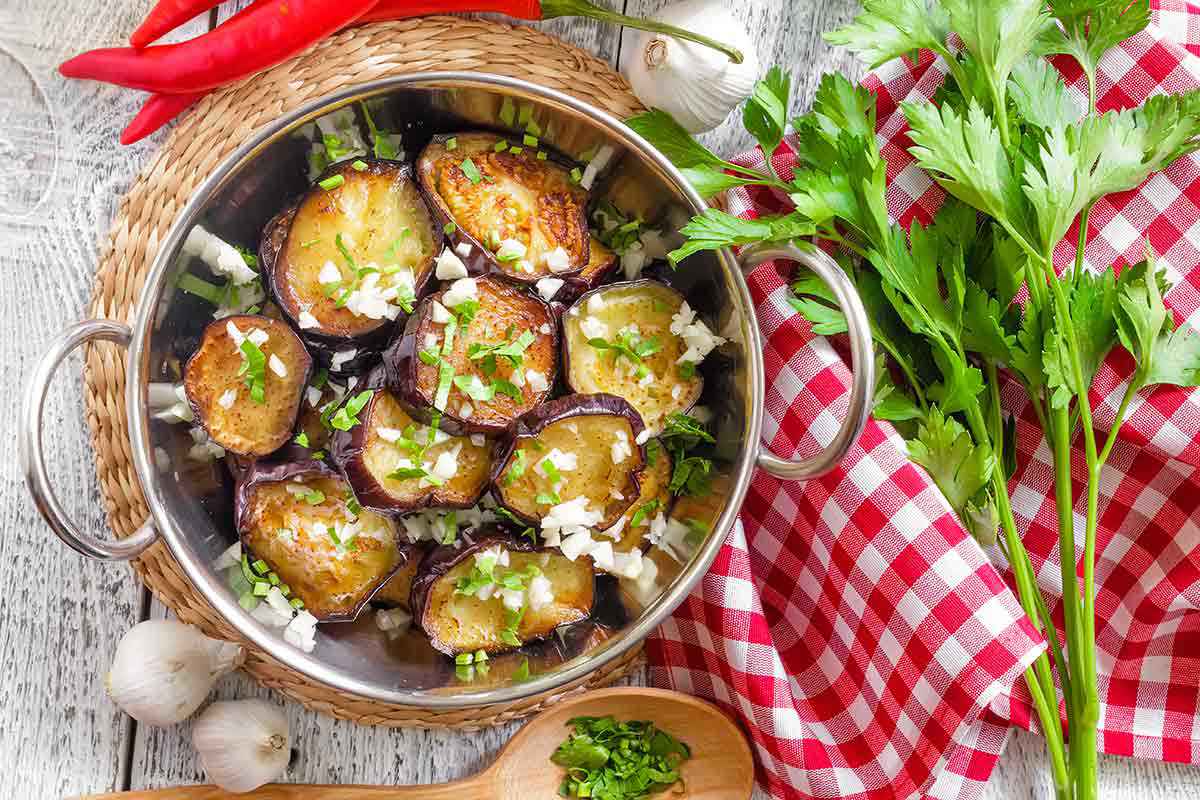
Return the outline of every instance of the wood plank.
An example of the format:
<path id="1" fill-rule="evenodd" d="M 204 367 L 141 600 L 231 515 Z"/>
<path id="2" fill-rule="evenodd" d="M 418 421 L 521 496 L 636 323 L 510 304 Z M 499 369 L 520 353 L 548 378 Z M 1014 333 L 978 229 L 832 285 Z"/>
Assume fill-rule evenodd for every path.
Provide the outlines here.
<path id="1" fill-rule="evenodd" d="M 117 200 L 157 142 L 121 150 L 116 135 L 141 103 L 137 93 L 60 79 L 52 69 L 64 58 L 86 47 L 119 43 L 140 17 L 141 5 L 113 0 L 17 0 L 0 6 L 0 151 L 5 156 L 0 194 L 0 270 L 8 283 L 0 298 L 0 380 L 13 392 L 29 375 L 45 341 L 85 315 L 98 246 L 113 217 Z M 0 486 L 0 577 L 7 600 L 0 608 L 0 655 L 7 678 L 0 687 L 0 797 L 45 798 L 121 788 L 128 768 L 129 722 L 105 696 L 102 677 L 117 640 L 142 614 L 145 594 L 126 566 L 91 563 L 55 540 L 28 498 L 14 458 L 5 459 Z M 105 521 L 83 414 L 79 358 L 65 364 L 55 382 L 45 418 L 47 460 L 62 502 L 84 530 L 104 536 Z M 0 410 L 0 429 L 15 432 L 17 407 L 12 395 Z"/>
<path id="2" fill-rule="evenodd" d="M 857 79 L 864 71 L 849 54 L 824 42 L 821 33 L 837 27 L 852 18 L 858 7 L 854 0 L 788 0 L 750 0 L 743 3 L 727 3 L 728 10 L 743 23 L 757 45 L 757 56 L 762 72 L 776 63 L 793 74 L 793 113 L 807 109 L 822 73 L 837 70 Z M 755 146 L 753 139 L 744 131 L 738 109 L 717 129 L 697 137 L 708 147 L 722 156 L 731 156 Z M 628 0 L 626 13 L 635 16 L 651 16 L 662 8 L 673 4 L 676 0 Z M 623 36 L 618 63 L 624 72 L 625 66 L 642 55 L 633 51 L 633 36 Z"/>

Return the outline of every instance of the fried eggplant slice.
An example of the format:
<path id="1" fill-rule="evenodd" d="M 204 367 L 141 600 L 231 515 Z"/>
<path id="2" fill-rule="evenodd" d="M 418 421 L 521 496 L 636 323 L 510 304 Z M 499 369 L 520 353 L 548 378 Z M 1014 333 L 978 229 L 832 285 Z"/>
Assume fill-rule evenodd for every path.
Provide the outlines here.
<path id="1" fill-rule="evenodd" d="M 596 583 L 588 560 L 570 561 L 557 552 L 536 549 L 527 542 L 510 539 L 495 528 L 481 530 L 476 537 L 464 536 L 458 546 L 441 545 L 431 551 L 421 563 L 411 591 L 414 618 L 429 637 L 432 647 L 448 655 L 482 650 L 490 654 L 505 652 L 550 635 L 557 627 L 586 619 L 592 610 Z"/>
<path id="2" fill-rule="evenodd" d="M 423 542 L 415 544 L 401 545 L 402 549 L 408 548 L 408 557 L 405 562 L 379 590 L 372 598 L 373 603 L 400 608 L 411 613 L 411 590 L 419 567 L 425 556 L 435 545 L 431 542 Z"/>
<path id="3" fill-rule="evenodd" d="M 554 507 L 567 503 L 580 505 L 588 520 L 586 528 L 611 529 L 639 496 L 639 480 L 645 464 L 644 448 L 638 443 L 644 429 L 638 412 L 622 398 L 606 394 L 576 395 L 550 400 L 515 421 L 498 453 L 493 474 L 493 493 L 499 503 L 528 524 L 542 523 Z"/>
<path id="4" fill-rule="evenodd" d="M 553 298 L 565 303 L 570 303 L 586 292 L 596 288 L 609 279 L 617 269 L 619 262 L 617 254 L 593 236 L 590 239 L 588 262 L 579 274 L 564 278 L 564 285 Z"/>
<path id="5" fill-rule="evenodd" d="M 273 295 L 285 314 L 306 338 L 335 344 L 386 339 L 393 320 L 410 310 L 433 272 L 434 259 L 440 249 L 441 235 L 407 165 L 398 162 L 357 160 L 333 165 L 301 199 L 294 210 L 279 214 L 265 230 L 260 248 L 260 262 L 266 266 Z"/>
<path id="6" fill-rule="evenodd" d="M 204 330 L 199 346 L 184 368 L 184 388 L 193 412 L 212 440 L 231 453 L 252 457 L 266 456 L 278 449 L 291 438 L 312 364 L 312 359 L 301 341 L 285 322 L 258 315 L 236 315 L 209 323 Z"/>
<path id="7" fill-rule="evenodd" d="M 408 320 L 403 335 L 389 347 L 384 356 L 389 385 L 402 402 L 428 416 L 433 408 L 443 413 L 442 427 L 453 432 L 500 433 L 516 418 L 549 397 L 557 374 L 558 327 L 549 305 L 498 277 L 461 278 L 445 290 L 425 299 Z M 473 316 L 463 311 L 471 307 Z"/>
<path id="8" fill-rule="evenodd" d="M 545 149 L 485 132 L 469 132 L 435 137 L 418 158 L 417 170 L 422 188 L 446 225 L 451 242 L 469 247 L 468 266 L 476 271 L 496 271 L 518 282 L 531 283 L 548 276 L 563 277 L 581 272 L 588 262 L 589 238 L 586 216 L 587 194 L 571 177 L 571 170 Z"/>
<path id="9" fill-rule="evenodd" d="M 475 503 L 488 485 L 491 467 L 492 444 L 481 435 L 454 436 L 418 423 L 383 385 L 382 371 L 378 371 L 378 379 L 369 380 L 367 386 L 375 391 L 358 416 L 361 422 L 346 431 L 336 430 L 332 439 L 332 458 L 353 487 L 360 502 L 368 508 L 386 512 L 409 512 L 432 506 L 465 509 Z"/>
<path id="10" fill-rule="evenodd" d="M 235 510 L 239 534 L 251 560 L 261 559 L 319 621 L 353 620 L 361 608 L 403 563 L 408 553 L 397 546 L 397 524 L 388 517 L 358 507 L 349 485 L 332 469 L 318 461 L 255 464 L 243 477 L 237 489 Z"/>
<path id="11" fill-rule="evenodd" d="M 639 476 L 639 495 L 615 524 L 601 533 L 614 540 L 613 549 L 617 552 L 628 552 L 638 548 L 644 550 L 652 523 L 659 515 L 669 516 L 673 498 L 669 488 L 673 467 L 671 455 L 654 439 L 645 446 L 646 466 Z"/>
<path id="12" fill-rule="evenodd" d="M 572 390 L 578 392 L 606 392 L 625 398 L 639 411 L 648 429 L 658 434 L 670 413 L 687 411 L 699 400 L 703 387 L 703 379 L 692 363 L 679 361 L 690 350 L 684 338 L 672 330 L 691 310 L 684 311 L 685 300 L 678 292 L 662 283 L 650 279 L 612 284 L 595 289 L 580 297 L 563 316 L 563 350 L 565 379 Z"/>

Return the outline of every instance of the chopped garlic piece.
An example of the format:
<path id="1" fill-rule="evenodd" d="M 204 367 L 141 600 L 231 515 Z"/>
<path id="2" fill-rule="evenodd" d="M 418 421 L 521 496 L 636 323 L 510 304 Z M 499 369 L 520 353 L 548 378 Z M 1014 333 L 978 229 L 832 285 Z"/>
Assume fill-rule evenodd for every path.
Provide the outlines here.
<path id="1" fill-rule="evenodd" d="M 234 388 L 229 388 L 218 398 L 218 405 L 225 409 L 230 409 L 236 401 L 237 395 L 237 390 Z"/>
<path id="2" fill-rule="evenodd" d="M 435 277 L 440 280 L 452 280 L 465 278 L 469 275 L 465 265 L 459 257 L 449 248 L 445 248 L 436 260 Z"/>
<path id="3" fill-rule="evenodd" d="M 281 378 L 286 378 L 288 375 L 288 371 L 284 363 L 276 354 L 272 353 L 268 359 L 268 365 L 272 372 Z"/>
<path id="4" fill-rule="evenodd" d="M 297 320 L 298 326 L 302 329 L 310 329 L 319 327 L 320 323 L 314 315 L 305 309 L 299 313 Z"/>
<path id="5" fill-rule="evenodd" d="M 539 295 L 544 301 L 549 302 L 552 300 L 564 283 L 562 279 L 547 277 L 537 281 L 535 285 L 537 291 Z"/>

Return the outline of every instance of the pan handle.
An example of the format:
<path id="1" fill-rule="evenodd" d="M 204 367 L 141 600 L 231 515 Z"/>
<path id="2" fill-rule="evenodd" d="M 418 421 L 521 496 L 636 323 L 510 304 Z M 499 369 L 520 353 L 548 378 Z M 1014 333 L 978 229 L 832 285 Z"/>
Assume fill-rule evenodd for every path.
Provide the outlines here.
<path id="1" fill-rule="evenodd" d="M 745 248 L 738 259 L 744 272 L 764 262 L 772 260 L 786 260 L 798 262 L 813 272 L 831 289 L 837 304 L 846 319 L 853 365 L 853 377 L 847 414 L 834 438 L 826 448 L 816 455 L 797 461 L 780 458 L 772 454 L 760 442 L 757 457 L 757 465 L 771 475 L 786 480 L 804 480 L 827 474 L 842 460 L 850 447 L 859 437 L 869 416 L 875 383 L 873 345 L 869 319 L 854 286 L 838 264 L 822 251 L 814 247 L 802 249 L 794 244 L 776 245 L 764 243 Z"/>
<path id="2" fill-rule="evenodd" d="M 24 392 L 19 438 L 19 459 L 26 482 L 38 511 L 63 542 L 83 555 L 100 560 L 119 561 L 134 559 L 156 541 L 158 534 L 149 518 L 131 536 L 115 541 L 102 540 L 82 531 L 67 516 L 51 486 L 44 458 L 42 437 L 44 405 L 50 382 L 57 368 L 66 356 L 81 345 L 93 339 L 110 341 L 128 348 L 133 334 L 128 326 L 108 320 L 86 320 L 67 329 L 56 336 L 37 364 Z"/>

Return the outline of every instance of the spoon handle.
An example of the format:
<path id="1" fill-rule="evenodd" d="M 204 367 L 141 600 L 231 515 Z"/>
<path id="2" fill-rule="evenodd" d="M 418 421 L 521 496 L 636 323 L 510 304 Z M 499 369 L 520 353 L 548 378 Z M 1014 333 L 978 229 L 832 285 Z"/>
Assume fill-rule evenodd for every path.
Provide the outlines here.
<path id="1" fill-rule="evenodd" d="M 498 797 L 493 781 L 486 772 L 463 780 L 426 786 L 404 786 L 394 787 L 351 785 L 270 784 L 248 793 L 232 794 L 211 785 L 192 786 L 120 792 L 82 797 L 77 800 L 493 800 Z"/>

